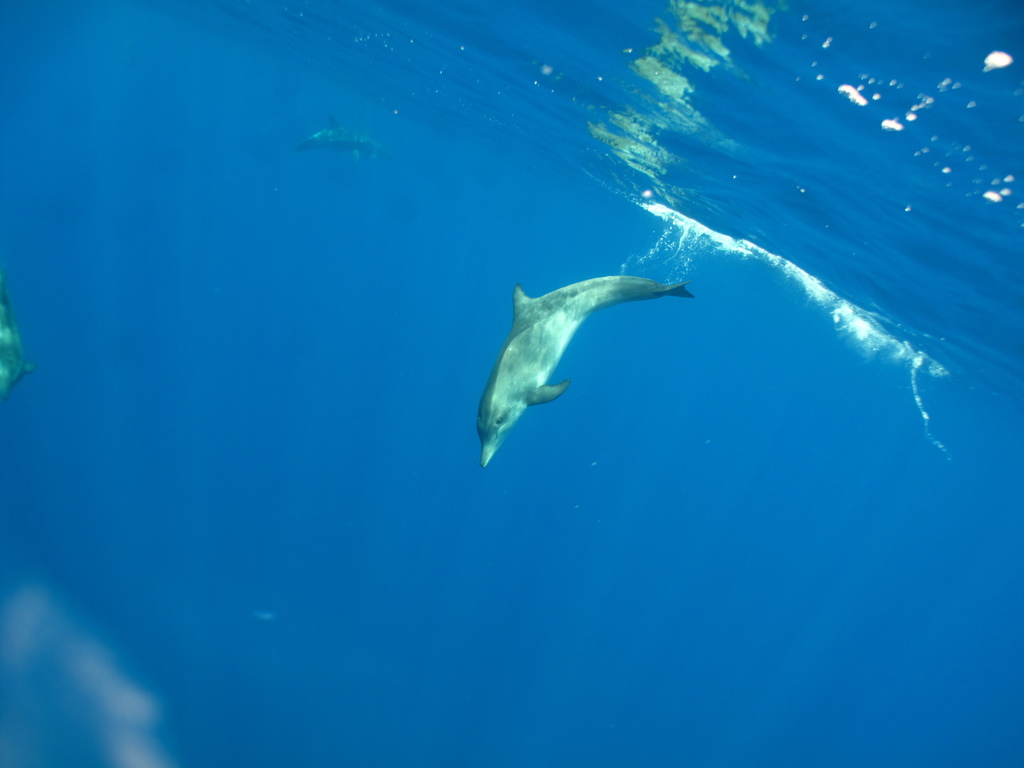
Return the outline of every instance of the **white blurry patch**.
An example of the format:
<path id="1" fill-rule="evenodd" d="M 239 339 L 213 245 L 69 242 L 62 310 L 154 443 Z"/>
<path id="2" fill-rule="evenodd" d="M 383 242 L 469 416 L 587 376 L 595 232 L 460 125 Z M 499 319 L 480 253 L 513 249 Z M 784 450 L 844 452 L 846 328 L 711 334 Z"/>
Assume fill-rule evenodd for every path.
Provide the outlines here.
<path id="1" fill-rule="evenodd" d="M 1003 199 L 1003 195 L 998 192 L 994 190 L 989 190 L 983 193 L 983 197 L 988 200 L 992 202 L 1001 202 Z"/>
<path id="2" fill-rule="evenodd" d="M 161 744 L 157 732 L 161 717 L 159 701 L 127 676 L 113 651 L 71 615 L 48 588 L 40 584 L 25 584 L 0 596 L 0 686 L 4 705 L 0 710 L 0 767 L 62 768 L 67 765 L 106 766 L 110 768 L 175 768 L 176 764 Z"/>
<path id="3" fill-rule="evenodd" d="M 672 279 L 682 278 L 684 272 L 690 269 L 695 253 L 716 252 L 745 259 L 752 258 L 767 264 L 798 284 L 812 301 L 828 312 L 838 332 L 864 354 L 883 357 L 907 368 L 916 405 L 922 418 L 926 436 L 933 445 L 945 452 L 946 447 L 932 436 L 929 429 L 930 416 L 924 408 L 917 382 L 921 370 L 936 378 L 948 376 L 948 371 L 925 354 L 917 350 L 907 341 L 899 339 L 887 332 L 880 317 L 851 303 L 831 291 L 818 279 L 782 257 L 771 253 L 746 240 L 738 240 L 713 230 L 662 204 L 641 202 L 641 207 L 671 225 L 648 256 L 640 258 L 640 263 L 657 253 L 661 254 L 674 247 L 674 252 L 670 258 L 679 262 L 680 271 L 672 275 Z"/>
<path id="4" fill-rule="evenodd" d="M 849 99 L 852 102 L 860 106 L 865 106 L 868 102 L 866 98 L 862 95 L 856 87 L 848 84 L 838 86 L 838 92 L 845 94 Z"/>
<path id="5" fill-rule="evenodd" d="M 1013 63 L 1013 58 L 1007 53 L 1000 51 L 993 51 L 985 57 L 983 71 L 988 72 L 997 69 L 1005 68 Z"/>
<path id="6" fill-rule="evenodd" d="M 886 119 L 881 122 L 881 126 L 883 130 L 890 131 L 901 131 L 905 128 L 898 120 L 892 119 Z"/>

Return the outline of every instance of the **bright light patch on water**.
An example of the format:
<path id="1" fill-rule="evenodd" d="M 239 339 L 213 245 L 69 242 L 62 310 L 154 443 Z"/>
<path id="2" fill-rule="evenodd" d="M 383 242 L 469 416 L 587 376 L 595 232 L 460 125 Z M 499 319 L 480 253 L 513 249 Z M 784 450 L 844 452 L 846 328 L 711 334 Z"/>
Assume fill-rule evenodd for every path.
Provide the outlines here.
<path id="1" fill-rule="evenodd" d="M 985 57 L 983 71 L 986 72 L 1007 67 L 1013 62 L 1013 58 L 1007 53 L 1000 51 L 993 51 Z"/>
<path id="2" fill-rule="evenodd" d="M 853 72 L 847 62 L 824 55 L 817 49 L 807 49 L 808 67 L 816 72 L 815 80 L 835 84 L 839 93 L 847 97 L 853 103 L 870 110 L 883 102 L 889 115 L 878 114 L 880 129 L 886 133 L 912 133 L 916 130 L 931 131 L 955 110 L 975 109 L 979 102 L 965 95 L 977 86 L 953 76 L 944 77 L 934 87 L 934 92 L 918 92 L 909 105 L 905 103 L 910 96 L 898 93 L 906 87 L 901 79 L 889 73 L 871 74 L 869 67 L 879 63 L 875 54 L 856 45 L 854 49 L 867 56 L 858 76 L 862 83 L 855 87 L 850 84 Z M 958 169 L 961 162 L 974 168 L 985 165 L 985 161 L 969 151 L 971 142 L 962 142 L 950 135 L 933 135 L 930 140 L 948 157 L 955 158 L 955 163 L 944 167 L 936 165 L 943 175 L 938 182 L 943 187 L 963 186 L 966 175 L 954 180 L 949 174 Z M 991 72 L 1013 65 L 1013 57 L 1004 51 L 993 50 L 984 58 L 984 72 Z M 989 127 L 979 119 L 967 123 L 958 115 L 946 125 L 957 129 L 988 133 Z M 996 196 L 1005 197 L 997 188 L 994 194 L 984 194 L 976 188 L 967 188 L 965 197 L 982 196 L 987 202 L 997 202 Z M 893 91 L 872 93 L 868 99 L 867 85 L 890 87 Z M 1014 112 L 1005 116 L 1024 123 L 1024 117 Z M 912 153 L 919 158 L 929 150 L 920 148 Z M 666 195 L 661 199 L 672 205 L 674 199 Z M 809 73 L 805 73 L 796 79 L 803 82 Z M 904 112 L 902 117 L 892 113 L 893 109 Z M 1024 89 L 1018 88 L 1013 94 L 1020 96 Z"/>
<path id="3" fill-rule="evenodd" d="M 662 236 L 650 254 L 671 252 L 670 259 L 686 270 L 692 265 L 694 255 L 711 250 L 746 259 L 751 258 L 766 263 L 799 285 L 811 300 L 828 312 L 838 332 L 865 355 L 880 356 L 907 368 L 915 403 L 922 419 L 926 436 L 934 446 L 945 452 L 947 448 L 931 435 L 929 423 L 931 417 L 925 409 L 917 379 L 922 371 L 935 378 L 948 376 L 948 371 L 909 343 L 890 334 L 876 315 L 840 297 L 830 290 L 817 278 L 785 259 L 767 251 L 747 240 L 738 240 L 713 230 L 662 204 L 642 202 L 641 207 L 672 225 Z"/>
<path id="4" fill-rule="evenodd" d="M 838 87 L 838 91 L 848 97 L 850 101 L 860 106 L 865 106 L 868 102 L 866 98 L 861 94 L 857 88 L 849 84 L 845 84 Z"/>

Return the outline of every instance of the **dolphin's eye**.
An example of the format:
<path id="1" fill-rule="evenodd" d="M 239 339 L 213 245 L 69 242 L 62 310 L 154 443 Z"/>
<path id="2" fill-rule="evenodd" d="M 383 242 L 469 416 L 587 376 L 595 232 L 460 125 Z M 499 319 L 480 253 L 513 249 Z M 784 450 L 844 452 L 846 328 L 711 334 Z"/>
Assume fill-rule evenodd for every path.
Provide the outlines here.
<path id="1" fill-rule="evenodd" d="M 495 423 L 498 427 L 499 426 L 503 424 L 505 420 L 503 416 L 500 416 L 495 419 Z"/>

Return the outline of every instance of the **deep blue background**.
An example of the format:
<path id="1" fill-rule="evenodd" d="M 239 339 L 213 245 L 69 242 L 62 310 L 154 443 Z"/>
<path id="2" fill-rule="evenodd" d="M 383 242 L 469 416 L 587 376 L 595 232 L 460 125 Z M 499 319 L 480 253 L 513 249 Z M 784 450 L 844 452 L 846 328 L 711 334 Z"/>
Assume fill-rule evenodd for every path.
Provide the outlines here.
<path id="1" fill-rule="evenodd" d="M 626 27 L 581 6 L 534 28 L 527 3 L 499 22 L 454 5 L 466 26 L 437 24 L 427 38 L 434 52 L 474 38 L 485 50 L 435 93 L 383 53 L 364 50 L 357 77 L 282 29 L 244 23 L 211 7 L 179 14 L 141 4 L 20 2 L 0 10 L 0 250 L 33 372 L 0 409 L 0 741 L 0 756 L 21 765 L 767 766 L 1016 766 L 1024 763 L 1024 582 L 1019 338 L 1020 218 L 1013 196 L 999 208 L 948 191 L 923 170 L 898 190 L 870 170 L 909 159 L 909 151 L 861 161 L 810 145 L 814 121 L 789 124 L 750 103 L 747 149 L 729 157 L 710 150 L 678 188 L 706 192 L 687 214 L 776 250 L 948 366 L 952 376 L 916 380 L 930 420 L 926 433 L 907 364 L 863 353 L 794 282 L 766 263 L 697 252 L 688 271 L 696 299 L 627 305 L 589 320 L 559 367 L 574 383 L 558 403 L 529 411 L 485 472 L 476 465 L 475 403 L 510 322 L 513 284 L 536 296 L 568 283 L 645 264 L 645 277 L 669 280 L 681 263 L 646 257 L 667 227 L 640 207 L 603 146 L 586 135 L 585 110 L 555 86 L 550 110 L 514 91 L 547 51 L 562 49 L 569 69 L 649 43 L 658 5 L 634 10 Z M 162 704 L 149 720 L 93 692 L 97 679 L 77 673 L 90 643 L 104 643 L 106 663 Z M 389 150 L 385 159 L 288 150 L 331 116 L 371 135 Z M 754 79 L 797 67 L 799 8 L 778 18 L 779 47 L 736 51 Z M 984 162 L 1024 175 L 1014 120 L 943 125 L 949 135 L 987 135 Z M 822 104 L 821 134 L 853 151 L 868 135 L 837 95 L 817 103 L 793 80 L 790 103 Z M 32 634 L 12 607 L 27 588 L 51 596 L 50 630 Z M 735 137 L 737 81 L 718 74 L 723 96 L 703 95 L 702 109 Z M 366 26 L 409 30 L 424 21 L 396 2 L 367 11 Z M 511 109 L 483 94 L 495 71 L 509 76 Z M 1008 6 L 980 6 L 977 38 L 1008 18 Z M 122 733 L 145 734 L 148 754 L 104 748 Z M 918 190 L 921 219 L 900 218 L 907 188 Z M 817 19 L 822 29 L 849 24 L 849 8 Z M 960 292 L 961 305 L 940 312 L 928 298 Z M 1018 83 L 1023 49 L 1010 70 L 993 99 Z M 21 636 L 37 640 L 35 656 L 12 652 Z M 778 106 L 784 75 L 760 96 Z M 742 187 L 725 183 L 741 166 L 751 171 Z M 976 77 L 987 49 L 962 64 Z M 947 45 L 939 13 L 930 42 Z"/>

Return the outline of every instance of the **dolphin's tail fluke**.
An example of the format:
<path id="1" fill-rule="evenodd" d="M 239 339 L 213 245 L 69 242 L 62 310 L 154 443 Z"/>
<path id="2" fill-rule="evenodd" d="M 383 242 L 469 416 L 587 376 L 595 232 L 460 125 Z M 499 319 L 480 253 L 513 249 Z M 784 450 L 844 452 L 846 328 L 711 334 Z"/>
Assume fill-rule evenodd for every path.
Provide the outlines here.
<path id="1" fill-rule="evenodd" d="M 686 281 L 684 282 L 670 286 L 666 286 L 663 295 L 690 298 L 695 298 L 685 287 L 690 281 Z"/>

